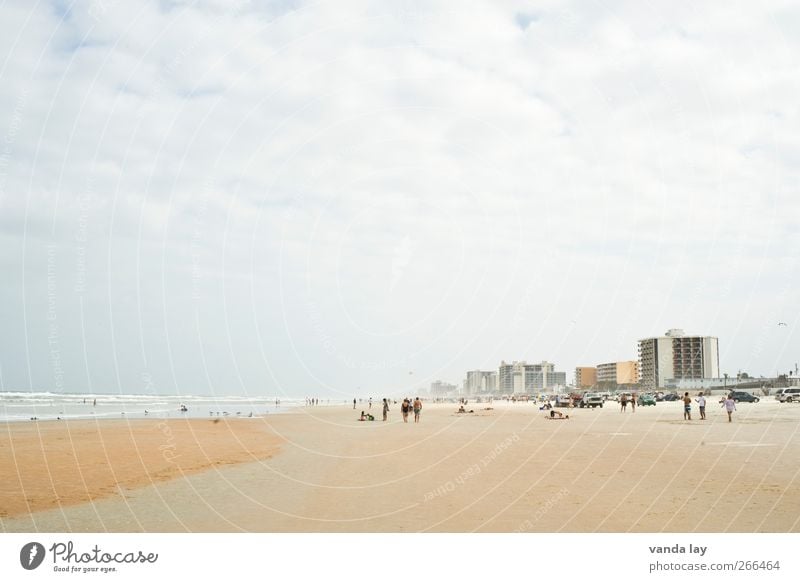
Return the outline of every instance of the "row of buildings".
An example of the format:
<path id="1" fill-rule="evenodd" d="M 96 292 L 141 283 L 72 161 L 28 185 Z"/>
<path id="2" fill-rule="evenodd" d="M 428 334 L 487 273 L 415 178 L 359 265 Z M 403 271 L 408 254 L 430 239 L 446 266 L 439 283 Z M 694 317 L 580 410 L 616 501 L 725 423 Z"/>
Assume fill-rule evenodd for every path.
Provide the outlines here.
<path id="1" fill-rule="evenodd" d="M 595 367 L 577 367 L 575 373 L 575 385 L 577 389 L 597 388 L 612 389 L 623 387 L 637 388 L 643 390 L 655 390 L 661 388 L 702 388 L 730 382 L 720 377 L 718 338 L 710 336 L 688 336 L 680 329 L 671 329 L 663 336 L 642 339 L 638 341 L 638 360 L 601 364 Z"/>
<path id="2" fill-rule="evenodd" d="M 468 371 L 460 392 L 465 396 L 498 395 L 531 395 L 543 392 L 550 392 L 563 390 L 566 386 L 566 372 L 556 371 L 553 363 L 545 361 L 535 364 L 530 364 L 525 361 L 516 361 L 510 362 L 502 361 L 499 365 L 497 370 L 476 370 Z M 435 381 L 431 386 L 431 394 L 445 394 L 447 389 L 456 390 L 455 385 Z"/>
<path id="3" fill-rule="evenodd" d="M 638 341 L 638 360 L 633 360 L 603 363 L 595 366 L 582 366 L 575 369 L 574 387 L 578 390 L 614 390 L 619 389 L 654 390 L 664 388 L 706 388 L 724 384 L 728 386 L 737 383 L 732 379 L 720 378 L 718 338 L 710 336 L 688 336 L 680 329 L 671 329 L 663 336 L 642 339 Z M 474 370 L 467 372 L 460 391 L 457 385 L 438 381 L 431 384 L 430 393 L 433 397 L 460 393 L 465 396 L 493 395 L 497 396 L 533 394 L 544 392 L 558 392 L 567 388 L 566 373 L 557 371 L 554 364 L 546 361 L 536 364 L 529 364 L 524 361 L 501 362 L 497 370 Z"/>

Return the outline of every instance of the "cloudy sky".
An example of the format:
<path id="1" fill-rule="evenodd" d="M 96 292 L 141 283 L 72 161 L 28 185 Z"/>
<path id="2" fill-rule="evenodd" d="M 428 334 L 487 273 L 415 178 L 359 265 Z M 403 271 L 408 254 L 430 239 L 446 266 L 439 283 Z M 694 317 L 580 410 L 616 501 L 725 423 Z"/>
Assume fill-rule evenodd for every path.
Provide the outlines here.
<path id="1" fill-rule="evenodd" d="M 459 383 L 468 369 L 495 369 L 500 360 L 552 361 L 570 377 L 575 366 L 636 358 L 636 340 L 674 328 L 719 337 L 722 372 L 771 376 L 800 362 L 800 195 L 800 8 L 793 2 L 721 3 L 430 1 L 129 2 L 120 0 L 37 2 L 10 0 L 0 7 L 0 389 L 351 397 L 415 391 L 438 379 Z"/>

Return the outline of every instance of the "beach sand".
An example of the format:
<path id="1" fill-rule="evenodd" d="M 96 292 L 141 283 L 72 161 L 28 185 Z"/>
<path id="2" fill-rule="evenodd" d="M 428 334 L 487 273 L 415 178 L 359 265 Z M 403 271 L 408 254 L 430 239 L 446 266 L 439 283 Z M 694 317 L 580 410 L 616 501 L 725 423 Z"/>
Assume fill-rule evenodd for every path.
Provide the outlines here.
<path id="1" fill-rule="evenodd" d="M 232 419 L 220 427 L 203 420 L 186 423 L 195 433 L 176 448 L 186 457 L 185 469 L 167 466 L 157 445 L 165 441 L 153 426 L 132 432 L 127 423 L 101 423 L 103 439 L 118 439 L 113 447 L 97 445 L 90 433 L 72 444 L 58 423 L 8 425 L 0 435 L 0 466 L 5 477 L 0 494 L 0 508 L 12 516 L 0 518 L 2 531 L 409 532 L 800 532 L 800 406 L 765 400 L 754 404 L 740 403 L 732 424 L 716 402 L 709 402 L 709 420 L 682 421 L 682 404 L 666 402 L 622 414 L 614 402 L 601 409 L 569 410 L 570 420 L 549 420 L 532 404 L 468 405 L 473 414 L 455 414 L 456 405 L 426 404 L 420 424 L 400 420 L 399 405 L 394 405 L 386 424 L 375 406 L 376 422 L 359 422 L 352 407 L 312 407 L 259 419 Z M 55 461 L 54 455 L 73 453 L 79 460 L 98 456 L 115 470 L 103 481 L 76 470 L 74 461 Z M 73 487 L 64 507 L 52 498 L 55 481 Z M 19 497 L 32 500 L 33 513 L 20 514 Z M 157 462 L 152 468 L 138 460 L 144 450 Z M 128 467 L 124 481 L 116 468 Z"/>
<path id="2" fill-rule="evenodd" d="M 116 495 L 122 490 L 139 488 L 202 471 L 213 467 L 267 458 L 278 450 L 280 439 L 264 433 L 264 427 L 251 422 L 171 419 L 167 420 L 119 420 L 12 423 L 1 426 L 0 439 L 0 519 L 8 517 L 89 502 Z"/>

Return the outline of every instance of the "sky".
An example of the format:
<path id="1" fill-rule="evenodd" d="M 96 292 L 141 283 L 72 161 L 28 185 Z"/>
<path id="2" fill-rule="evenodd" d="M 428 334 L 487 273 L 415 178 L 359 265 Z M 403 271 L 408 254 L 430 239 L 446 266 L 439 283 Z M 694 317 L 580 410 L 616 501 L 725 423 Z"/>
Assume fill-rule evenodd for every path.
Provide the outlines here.
<path id="1" fill-rule="evenodd" d="M 0 10 L 0 389 L 343 398 L 413 393 L 438 380 L 460 384 L 468 369 L 495 369 L 501 360 L 551 361 L 571 379 L 575 367 L 637 358 L 637 340 L 674 328 L 719 338 L 721 372 L 769 376 L 790 371 L 800 359 L 800 117 L 800 6 L 791 2 L 694 2 L 332 1 L 40 2 L 10 0 Z"/>

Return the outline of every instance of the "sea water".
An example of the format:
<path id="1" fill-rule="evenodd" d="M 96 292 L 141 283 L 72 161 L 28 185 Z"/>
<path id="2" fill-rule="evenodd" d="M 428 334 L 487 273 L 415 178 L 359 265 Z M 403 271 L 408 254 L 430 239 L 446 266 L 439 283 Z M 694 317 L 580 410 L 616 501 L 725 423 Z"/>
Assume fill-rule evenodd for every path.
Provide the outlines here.
<path id="1" fill-rule="evenodd" d="M 28 421 L 32 419 L 47 420 L 130 418 L 203 418 L 228 416 L 235 417 L 260 417 L 306 406 L 307 400 L 276 397 L 126 394 L 27 392 L 0 392 L 0 422 Z M 320 400 L 319 405 L 341 405 L 343 400 Z"/>

